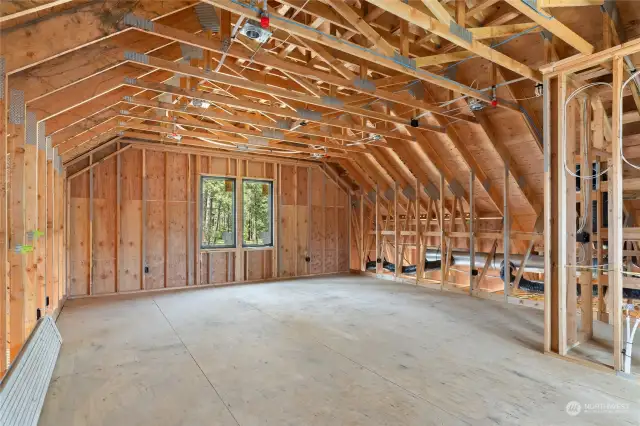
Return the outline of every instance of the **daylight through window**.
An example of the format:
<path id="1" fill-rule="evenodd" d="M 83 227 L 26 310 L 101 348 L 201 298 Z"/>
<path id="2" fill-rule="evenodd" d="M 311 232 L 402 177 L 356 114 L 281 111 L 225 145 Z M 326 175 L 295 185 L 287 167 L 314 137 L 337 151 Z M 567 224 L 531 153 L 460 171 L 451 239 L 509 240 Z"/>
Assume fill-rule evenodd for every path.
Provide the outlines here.
<path id="1" fill-rule="evenodd" d="M 201 182 L 201 227 L 202 231 L 201 236 L 201 248 L 210 248 L 235 247 L 236 243 L 235 238 L 235 180 L 230 178 L 215 177 L 203 176 Z"/>
<path id="2" fill-rule="evenodd" d="M 271 246 L 273 241 L 272 234 L 272 182 L 259 180 L 243 180 L 243 246 Z"/>

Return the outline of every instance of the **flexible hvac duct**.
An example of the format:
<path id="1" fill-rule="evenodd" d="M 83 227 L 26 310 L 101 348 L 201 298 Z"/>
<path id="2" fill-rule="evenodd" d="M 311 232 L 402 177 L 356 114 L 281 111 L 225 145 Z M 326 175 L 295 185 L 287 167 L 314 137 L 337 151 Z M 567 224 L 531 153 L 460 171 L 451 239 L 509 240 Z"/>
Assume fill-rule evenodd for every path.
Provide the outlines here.
<path id="1" fill-rule="evenodd" d="M 530 255 L 525 267 L 525 272 L 544 273 L 544 257 L 537 255 Z M 460 266 L 470 266 L 470 253 L 466 250 L 452 250 L 453 263 Z M 484 268 L 486 262 L 489 254 L 485 252 L 475 252 L 475 263 L 474 267 Z M 489 265 L 489 269 L 499 269 L 504 261 L 504 255 L 501 253 L 496 253 Z M 425 255 L 425 259 L 429 261 L 441 260 L 441 253 L 439 249 L 432 249 L 428 248 Z M 518 268 L 524 259 L 524 255 L 514 254 L 510 254 L 509 259 L 511 264 Z"/>

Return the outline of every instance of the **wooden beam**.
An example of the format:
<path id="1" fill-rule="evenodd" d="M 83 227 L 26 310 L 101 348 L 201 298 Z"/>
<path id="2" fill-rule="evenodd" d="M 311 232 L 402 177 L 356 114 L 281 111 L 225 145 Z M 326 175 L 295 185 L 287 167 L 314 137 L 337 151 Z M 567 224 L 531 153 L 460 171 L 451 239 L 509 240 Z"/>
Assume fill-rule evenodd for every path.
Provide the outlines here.
<path id="1" fill-rule="evenodd" d="M 262 127 L 269 128 L 283 132 L 312 136 L 323 140 L 297 138 L 295 142 L 310 145 L 324 146 L 358 152 L 364 152 L 364 148 L 359 145 L 347 146 L 342 146 L 334 142 L 324 142 L 324 138 L 337 139 L 354 144 L 360 142 L 363 138 L 349 135 L 339 131 L 327 131 L 310 129 L 306 126 L 291 127 L 291 129 L 284 129 L 280 126 L 282 123 L 262 119 L 253 116 L 237 114 L 232 115 L 210 111 L 211 108 L 198 108 L 153 100 L 137 98 L 127 98 L 127 103 L 161 109 L 167 111 L 190 114 L 194 116 L 200 116 L 233 123 L 242 123 Z M 245 131 L 235 126 L 216 126 L 199 120 L 183 124 L 196 127 L 201 123 L 208 128 L 230 133 L 257 135 L 255 131 Z M 131 114 L 127 112 L 123 117 L 144 117 L 140 114 Z M 173 120 L 163 120 L 180 123 L 186 120 L 177 118 Z M 369 130 L 374 133 L 375 128 Z M 115 112 L 120 115 L 120 110 Z M 153 121 L 153 117 L 148 118 Z M 332 122 L 327 119 L 327 123 Z"/>
<path id="2" fill-rule="evenodd" d="M 220 53 L 226 52 L 230 56 L 240 59 L 248 60 L 261 65 L 268 66 L 300 76 L 322 81 L 337 86 L 348 88 L 358 92 L 412 107 L 440 114 L 447 114 L 447 109 L 414 99 L 410 97 L 379 89 L 371 90 L 364 88 L 354 82 L 353 77 L 342 77 L 319 71 L 307 66 L 299 65 L 267 53 L 258 51 L 254 52 L 239 46 L 232 46 L 226 49 L 219 40 L 206 38 L 160 24 L 154 24 L 153 31 L 147 27 L 137 29 L 143 31 L 204 49 Z M 462 93 L 468 92 L 462 87 L 456 82 L 456 90 Z M 462 119 L 474 121 L 471 117 L 462 115 Z M 480 96 L 475 91 L 471 91 L 474 97 Z M 391 61 L 396 69 L 399 68 L 397 63 Z M 381 57 L 375 56 L 375 61 L 379 61 Z M 363 52 L 359 52 L 357 56 L 363 56 Z M 401 71 L 407 69 L 400 66 Z M 142 63 L 142 65 L 152 65 L 151 63 L 147 64 Z M 311 40 L 317 40 L 316 36 Z M 341 45 L 337 48 L 345 47 Z M 203 78 L 207 77 L 197 76 Z"/>
<path id="3" fill-rule="evenodd" d="M 176 63 L 149 56 L 132 59 L 133 62 L 191 76 L 208 80 L 215 83 L 225 84 L 241 88 L 246 88 L 258 92 L 294 100 L 300 102 L 349 113 L 365 117 L 388 122 L 408 125 L 410 124 L 408 119 L 395 118 L 388 115 L 376 113 L 368 110 L 346 105 L 339 101 L 327 98 L 320 99 L 312 96 L 270 86 L 236 77 L 229 76 L 224 74 L 212 72 L 206 72 L 198 68 L 192 67 L 188 65 Z"/>
<path id="4" fill-rule="evenodd" d="M 360 16 L 346 3 L 341 0 L 328 0 L 330 6 L 351 24 L 373 44 L 379 51 L 388 56 L 392 56 L 396 50 L 379 34 Z"/>
<path id="5" fill-rule="evenodd" d="M 570 7 L 593 6 L 600 6 L 604 4 L 604 0 L 540 0 L 537 5 L 540 9 L 562 7 Z"/>
<path id="6" fill-rule="evenodd" d="M 72 1 L 73 0 L 54 0 L 32 7 L 28 7 L 29 3 L 23 6 L 18 4 L 18 7 L 25 7 L 27 8 L 10 13 L 0 16 L 0 23 L 9 21 L 18 18 L 32 14 L 54 7 L 59 6 Z"/>
<path id="7" fill-rule="evenodd" d="M 623 353 L 622 295 L 623 281 L 622 269 L 623 222 L 622 193 L 622 184 L 623 166 L 621 158 L 621 145 L 620 130 L 622 125 L 620 121 L 622 102 L 618 98 L 621 89 L 623 77 L 623 56 L 614 56 L 613 61 L 613 87 L 612 91 L 615 95 L 613 100 L 612 125 L 612 168 L 609 181 L 611 188 L 609 203 L 612 213 L 608 224 L 609 230 L 608 253 L 609 262 L 608 281 L 609 286 L 608 290 L 611 295 L 612 303 L 610 307 L 610 313 L 613 317 L 613 353 L 614 369 L 620 372 L 623 368 Z"/>
<path id="8" fill-rule="evenodd" d="M 6 354 L 10 344 L 8 339 L 10 326 L 9 314 L 10 300 L 10 284 L 9 249 L 9 239 L 10 231 L 8 219 L 10 195 L 9 189 L 8 172 L 11 167 L 6 160 L 7 154 L 11 152 L 7 118 L 9 112 L 8 81 L 5 69 L 5 59 L 0 57 L 0 103 L 0 157 L 6 161 L 0 161 L 0 281 L 6 285 L 0 286 L 0 354 Z M 0 359 L 0 377 L 8 369 L 7 357 L 3 355 Z"/>
<path id="9" fill-rule="evenodd" d="M 127 3 L 115 3 L 106 12 L 102 2 L 91 2 L 79 5 L 63 13 L 46 15 L 41 18 L 34 19 L 16 28 L 11 28 L 3 32 L 3 56 L 5 57 L 7 73 L 12 74 L 59 56 L 76 50 L 109 37 L 121 30 L 119 23 L 124 15 L 132 12 L 148 19 L 154 19 L 174 13 L 190 6 L 195 2 L 188 0 L 179 0 L 168 2 L 161 2 L 144 0 L 135 4 L 133 8 Z"/>
<path id="10" fill-rule="evenodd" d="M 562 23 L 556 18 L 544 11 L 537 7 L 533 7 L 521 0 L 504 0 L 519 12 L 552 33 L 557 37 L 584 54 L 592 54 L 595 48 L 589 43 Z"/>
<path id="11" fill-rule="evenodd" d="M 340 40 L 299 24 L 295 24 L 284 18 L 271 19 L 272 27 L 280 28 L 294 35 L 300 36 L 344 52 L 371 62 L 434 84 L 476 98 L 489 102 L 490 100 L 488 96 L 451 80 L 446 80 L 422 70 L 417 70 L 405 66 L 390 57 L 374 52 L 352 43 Z M 253 19 L 258 18 L 258 13 L 248 8 L 229 0 L 203 0 L 206 2 L 224 9 L 249 16 Z M 515 66 L 510 58 L 506 63 L 533 77 L 536 82 L 538 73 L 521 64 Z M 493 56 L 501 58 L 506 57 L 483 45 L 487 49 L 493 52 Z M 374 0 L 375 3 L 385 3 L 387 0 Z M 501 107 L 510 108 L 507 104 Z M 387 10 L 388 6 L 382 8 Z M 423 15 L 430 19 L 427 15 Z"/>
<path id="12" fill-rule="evenodd" d="M 423 13 L 418 11 L 401 0 L 371 0 L 370 2 L 388 11 L 409 22 L 446 39 L 461 47 L 471 51 L 480 56 L 490 61 L 509 69 L 523 76 L 538 82 L 542 82 L 542 76 L 539 72 L 510 58 L 503 54 L 475 40 L 470 42 L 454 34 L 449 30 L 449 26 L 435 20 Z"/>
<path id="13" fill-rule="evenodd" d="M 109 159 L 124 152 L 133 147 L 132 145 L 128 145 L 104 157 L 98 161 L 93 163 L 73 174 L 67 177 L 67 180 L 71 180 L 87 171 L 92 169 Z"/>
<path id="14" fill-rule="evenodd" d="M 449 24 L 452 19 L 452 16 L 448 12 L 444 6 L 437 0 L 422 0 L 422 2 L 429 10 L 434 15 L 437 20 L 446 25 L 450 25 Z"/>

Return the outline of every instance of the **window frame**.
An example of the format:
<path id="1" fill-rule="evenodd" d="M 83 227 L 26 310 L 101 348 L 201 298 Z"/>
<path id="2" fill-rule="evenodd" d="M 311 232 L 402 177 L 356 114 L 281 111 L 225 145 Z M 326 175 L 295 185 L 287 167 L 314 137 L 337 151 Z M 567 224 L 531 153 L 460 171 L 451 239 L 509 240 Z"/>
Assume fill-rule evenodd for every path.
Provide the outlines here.
<path id="1" fill-rule="evenodd" d="M 233 177 L 213 175 L 200 175 L 200 192 L 199 196 L 200 204 L 200 215 L 198 223 L 200 231 L 198 234 L 200 250 L 232 249 L 237 248 L 237 207 L 236 202 L 237 192 L 237 179 Z M 202 225 L 204 216 L 205 204 L 203 198 L 204 193 L 203 188 L 206 180 L 232 181 L 233 185 L 232 198 L 232 227 L 233 243 L 230 245 L 204 245 L 203 236 L 204 229 Z"/>
<path id="2" fill-rule="evenodd" d="M 242 178 L 242 194 L 241 192 L 242 199 L 242 246 L 244 248 L 269 248 L 274 247 L 274 213 L 273 209 L 274 197 L 273 188 L 274 190 L 273 180 L 256 178 Z M 245 199 L 244 186 L 245 182 L 265 184 L 269 184 L 269 197 L 268 204 L 270 224 L 269 228 L 270 238 L 270 244 L 246 244 L 244 238 L 245 214 L 244 216 Z"/>

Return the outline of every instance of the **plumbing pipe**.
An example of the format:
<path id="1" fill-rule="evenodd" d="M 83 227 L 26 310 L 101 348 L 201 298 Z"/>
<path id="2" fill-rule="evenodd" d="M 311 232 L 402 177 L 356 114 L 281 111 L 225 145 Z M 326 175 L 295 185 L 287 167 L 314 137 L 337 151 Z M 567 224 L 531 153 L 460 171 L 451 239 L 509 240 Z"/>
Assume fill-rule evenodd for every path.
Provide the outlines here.
<path id="1" fill-rule="evenodd" d="M 633 305 L 630 305 L 626 312 L 626 335 L 625 348 L 623 353 L 624 359 L 623 371 L 628 374 L 632 374 L 631 373 L 632 347 L 635 334 L 640 323 L 640 317 L 637 317 L 632 329 L 630 321 L 631 316 L 629 312 L 633 309 Z"/>
<path id="2" fill-rule="evenodd" d="M 531 254 L 525 266 L 525 272 L 544 273 L 544 257 Z M 452 250 L 452 257 L 455 264 L 461 266 L 470 266 L 470 254 L 468 250 Z M 489 253 L 483 252 L 475 252 L 475 267 L 483 268 L 487 260 Z M 427 248 L 425 255 L 425 260 L 430 261 L 440 260 L 441 254 L 439 249 L 433 249 Z M 496 253 L 492 261 L 489 265 L 489 269 L 499 269 L 504 260 L 504 255 L 501 253 Z M 517 268 L 522 262 L 525 256 L 517 254 L 509 254 L 510 263 Z"/>

